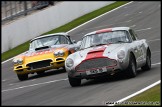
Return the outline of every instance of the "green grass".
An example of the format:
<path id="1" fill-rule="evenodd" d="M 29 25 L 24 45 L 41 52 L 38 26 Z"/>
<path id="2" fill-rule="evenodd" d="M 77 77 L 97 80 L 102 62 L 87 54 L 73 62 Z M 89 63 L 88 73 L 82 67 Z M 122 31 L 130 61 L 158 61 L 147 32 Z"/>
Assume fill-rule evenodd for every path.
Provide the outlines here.
<path id="1" fill-rule="evenodd" d="M 131 98 L 126 101 L 125 101 L 119 106 L 133 106 L 131 105 L 136 106 L 157 106 L 161 105 L 160 98 L 161 100 L 160 85 L 162 84 L 159 84 L 157 85 L 146 91 L 145 91 L 138 95 Z M 124 104 L 125 102 L 128 103 L 134 103 L 132 104 Z"/>
<path id="2" fill-rule="evenodd" d="M 43 34 L 41 35 L 47 34 L 61 32 L 66 32 L 80 25 L 81 24 L 82 24 L 96 17 L 109 11 L 120 6 L 129 2 L 130 1 L 118 1 L 109 5 L 94 11 L 78 18 L 66 24 L 55 29 L 50 31 Z M 1 61 L 3 61 L 15 56 L 19 54 L 28 50 L 29 46 L 29 41 L 26 42 L 12 49 L 1 54 Z"/>

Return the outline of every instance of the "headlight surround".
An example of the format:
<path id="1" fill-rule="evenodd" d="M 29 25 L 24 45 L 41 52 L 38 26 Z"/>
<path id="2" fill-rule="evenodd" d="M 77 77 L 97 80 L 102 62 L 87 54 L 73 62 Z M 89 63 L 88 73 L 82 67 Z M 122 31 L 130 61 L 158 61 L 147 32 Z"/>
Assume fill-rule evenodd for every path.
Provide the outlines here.
<path id="1" fill-rule="evenodd" d="M 62 56 L 64 56 L 64 51 L 60 50 L 62 51 L 59 51 L 59 55 Z"/>
<path id="2" fill-rule="evenodd" d="M 14 64 L 22 64 L 23 63 L 23 59 L 21 58 L 17 58 L 13 60 Z"/>
<path id="3" fill-rule="evenodd" d="M 58 50 L 60 51 L 55 51 L 54 54 L 56 57 L 60 56 L 64 56 L 64 54 L 65 54 L 63 50 Z"/>
<path id="4" fill-rule="evenodd" d="M 56 52 L 54 52 L 55 57 L 56 56 L 59 56 L 59 54 L 57 50 Z"/>
<path id="5" fill-rule="evenodd" d="M 124 50 L 120 50 L 117 54 L 117 56 L 119 59 L 123 59 L 125 56 L 125 51 Z"/>
<path id="6" fill-rule="evenodd" d="M 71 67 L 74 65 L 74 61 L 70 58 L 66 60 L 66 66 L 70 68 Z"/>

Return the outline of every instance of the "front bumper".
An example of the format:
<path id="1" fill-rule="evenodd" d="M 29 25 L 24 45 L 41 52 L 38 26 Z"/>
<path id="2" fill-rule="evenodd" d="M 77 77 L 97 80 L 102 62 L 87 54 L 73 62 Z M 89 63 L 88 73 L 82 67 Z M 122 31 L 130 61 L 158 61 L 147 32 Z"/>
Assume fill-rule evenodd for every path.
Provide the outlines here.
<path id="1" fill-rule="evenodd" d="M 74 78 L 79 78 L 83 79 L 86 78 L 84 79 L 94 78 L 100 76 L 108 75 L 112 75 L 118 72 L 126 70 L 126 68 L 127 68 L 129 63 L 127 62 L 129 61 L 117 60 L 116 61 L 116 65 L 112 66 L 106 66 L 106 72 L 100 73 L 89 75 L 87 75 L 86 71 L 82 71 L 80 72 L 76 71 L 75 67 L 71 69 L 66 67 L 67 73 L 68 71 L 68 76 Z M 97 66 L 93 66 L 89 69 L 87 70 L 91 70 L 95 68 L 98 69 L 100 69 L 95 67 Z M 99 67 L 102 68 L 104 67 Z"/>
<path id="2" fill-rule="evenodd" d="M 64 67 L 65 60 L 61 60 L 63 61 L 51 62 L 50 61 L 50 65 L 45 67 L 44 67 L 33 69 L 30 68 L 29 70 L 29 67 L 24 66 L 26 65 L 20 65 L 23 67 L 19 68 L 17 67 L 19 66 L 15 66 L 14 69 L 15 73 L 20 74 L 28 74 L 42 71 L 53 69 L 57 69 L 61 67 Z"/>
<path id="3" fill-rule="evenodd" d="M 105 68 L 107 69 L 106 72 L 99 73 L 93 74 L 88 75 L 86 72 L 86 71 L 79 72 L 73 71 L 72 71 L 68 73 L 69 76 L 74 78 L 87 79 L 94 78 L 97 77 L 102 76 L 106 75 L 104 76 L 109 75 L 114 75 L 116 73 L 121 71 L 122 70 L 117 68 L 117 67 L 114 67 L 110 68 Z"/>

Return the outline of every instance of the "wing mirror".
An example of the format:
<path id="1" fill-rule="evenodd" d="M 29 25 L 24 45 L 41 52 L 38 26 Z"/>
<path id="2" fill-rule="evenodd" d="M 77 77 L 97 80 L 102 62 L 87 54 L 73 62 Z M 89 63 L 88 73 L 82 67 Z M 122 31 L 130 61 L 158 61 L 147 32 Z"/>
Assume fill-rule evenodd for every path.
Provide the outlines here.
<path id="1" fill-rule="evenodd" d="M 76 40 L 71 41 L 74 43 L 76 43 Z"/>
<path id="2" fill-rule="evenodd" d="M 80 48 L 81 45 L 81 41 L 78 41 L 77 44 Z"/>

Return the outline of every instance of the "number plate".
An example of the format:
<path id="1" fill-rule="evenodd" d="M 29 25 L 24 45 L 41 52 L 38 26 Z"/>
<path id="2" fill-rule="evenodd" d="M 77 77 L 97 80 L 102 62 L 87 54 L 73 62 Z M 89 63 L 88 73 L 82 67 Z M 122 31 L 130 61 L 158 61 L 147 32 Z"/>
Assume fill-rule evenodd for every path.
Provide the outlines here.
<path id="1" fill-rule="evenodd" d="M 104 68 L 102 68 L 91 70 L 86 71 L 86 74 L 89 75 L 101 73 L 108 71 L 107 70 L 105 66 Z"/>

